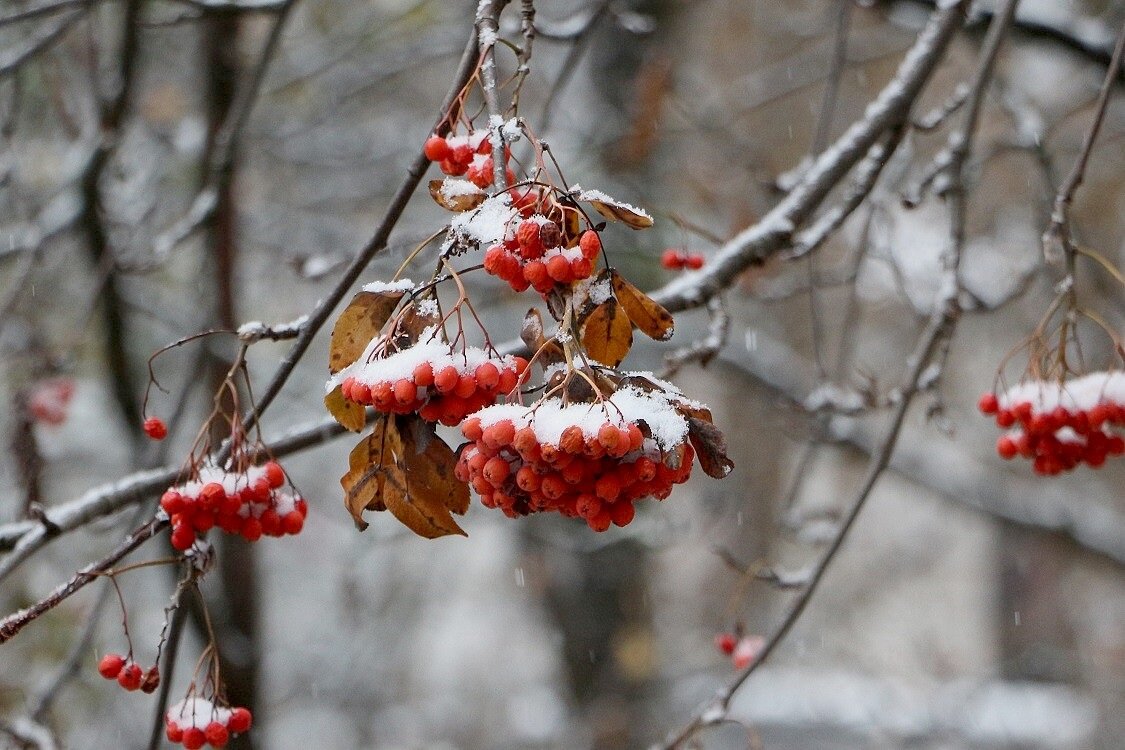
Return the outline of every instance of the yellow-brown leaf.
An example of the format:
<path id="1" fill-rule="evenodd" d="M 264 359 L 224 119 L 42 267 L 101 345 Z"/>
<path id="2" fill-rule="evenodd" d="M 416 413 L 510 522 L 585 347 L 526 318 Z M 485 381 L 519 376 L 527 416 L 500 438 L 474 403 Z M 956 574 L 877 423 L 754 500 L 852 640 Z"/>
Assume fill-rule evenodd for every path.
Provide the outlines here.
<path id="1" fill-rule="evenodd" d="M 329 358 L 329 372 L 335 374 L 357 360 L 361 355 L 369 342 L 379 334 L 401 299 L 404 293 L 400 291 L 386 292 L 372 292 L 360 291 L 340 314 L 333 328 L 330 339 Z"/>
<path id="2" fill-rule="evenodd" d="M 576 197 L 579 200 L 589 202 L 597 212 L 607 219 L 614 221 L 619 221 L 634 229 L 642 229 L 651 227 L 654 223 L 652 217 L 640 209 L 615 199 L 597 191 L 580 192 Z"/>
<path id="3" fill-rule="evenodd" d="M 611 271 L 612 284 L 615 296 L 630 319 L 644 334 L 656 340 L 666 340 L 674 334 L 674 319 L 668 311 L 615 271 Z"/>
<path id="4" fill-rule="evenodd" d="M 483 203 L 487 196 L 484 192 L 466 180 L 457 179 L 455 184 L 458 189 L 452 190 L 444 189 L 447 179 L 429 181 L 429 192 L 436 203 L 446 209 L 455 212 L 463 212 L 475 208 Z M 465 187 L 465 192 L 460 191 L 461 187 Z M 470 187 L 474 191 L 468 191 Z"/>
<path id="5" fill-rule="evenodd" d="M 353 432 L 360 432 L 365 425 L 366 420 L 365 409 L 362 405 L 347 400 L 343 397 L 341 385 L 337 387 L 326 396 L 324 402 L 327 409 L 340 425 Z"/>
<path id="6" fill-rule="evenodd" d="M 400 431 L 404 439 L 405 473 L 412 488 L 424 487 L 423 492 L 437 497 L 448 510 L 460 516 L 467 512 L 470 502 L 468 485 L 457 480 L 454 475 L 457 462 L 457 457 L 453 449 L 437 435 L 434 425 L 415 417 L 409 417 L 409 424 L 404 430 L 400 419 Z"/>
<path id="7" fill-rule="evenodd" d="M 349 470 L 340 480 L 345 493 L 345 505 L 360 530 L 364 530 L 368 525 L 362 515 L 364 510 L 382 511 L 386 509 L 388 478 L 397 474 L 395 485 L 403 484 L 402 471 L 397 465 L 396 454 L 401 456 L 401 440 L 391 419 L 384 418 L 376 423 L 372 433 L 358 443 L 349 455 Z"/>
<path id="8" fill-rule="evenodd" d="M 734 466 L 727 453 L 727 447 L 725 438 L 721 431 L 709 421 L 693 417 L 688 417 L 689 431 L 689 439 L 702 469 L 710 476 L 716 478 L 722 478 L 728 475 Z"/>
<path id="9" fill-rule="evenodd" d="M 585 321 L 582 328 L 582 343 L 588 355 L 595 360 L 610 367 L 615 367 L 623 360 L 630 350 L 632 342 L 632 325 L 615 299 L 610 299 L 595 308 Z"/>

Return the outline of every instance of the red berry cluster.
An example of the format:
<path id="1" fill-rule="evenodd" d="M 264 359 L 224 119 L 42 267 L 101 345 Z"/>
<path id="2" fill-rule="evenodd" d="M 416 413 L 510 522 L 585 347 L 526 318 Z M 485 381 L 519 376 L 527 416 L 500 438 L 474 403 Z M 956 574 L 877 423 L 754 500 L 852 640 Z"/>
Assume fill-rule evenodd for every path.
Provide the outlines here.
<path id="1" fill-rule="evenodd" d="M 715 645 L 718 650 L 725 655 L 730 656 L 733 666 L 739 670 L 745 669 L 758 659 L 766 643 L 761 636 L 740 636 L 735 633 L 725 632 L 715 635 Z"/>
<path id="2" fill-rule="evenodd" d="M 492 156 L 492 145 L 486 131 L 475 131 L 463 136 L 451 135 L 444 137 L 434 134 L 426 141 L 423 148 L 426 158 L 438 164 L 443 173 L 453 176 L 463 176 L 482 189 L 491 185 L 494 180 L 494 162 Z M 515 181 L 515 176 L 510 167 L 507 171 L 507 179 L 510 184 Z"/>
<path id="3" fill-rule="evenodd" d="M 207 745 L 214 748 L 221 748 L 226 746 L 231 736 L 248 731 L 252 725 L 252 714 L 247 708 L 239 707 L 233 708 L 218 706 L 214 702 L 196 697 L 189 697 L 167 711 L 165 717 L 166 736 L 170 742 L 180 744 L 187 750 L 197 750 Z"/>
<path id="4" fill-rule="evenodd" d="M 31 390 L 27 399 L 27 410 L 33 420 L 37 422 L 54 426 L 62 424 L 66 419 L 69 405 L 75 390 L 75 384 L 72 378 L 66 377 L 54 377 L 39 382 Z"/>
<path id="5" fill-rule="evenodd" d="M 422 419 L 451 426 L 516 388 L 529 363 L 521 357 L 509 356 L 491 358 L 481 349 L 466 347 L 462 353 L 452 353 L 449 346 L 436 340 L 349 368 L 340 384 L 343 398 L 356 403 L 371 406 L 384 413 L 405 414 L 417 412 Z"/>
<path id="6" fill-rule="evenodd" d="M 564 231 L 558 224 L 540 215 L 534 215 L 520 222 L 513 236 L 498 244 L 489 247 L 484 256 L 484 267 L 487 272 L 504 280 L 518 293 L 531 287 L 544 295 L 558 285 L 566 285 L 588 278 L 593 274 L 595 262 L 601 251 L 601 243 L 596 231 L 586 230 L 580 235 L 575 247 L 566 247 Z"/>
<path id="7" fill-rule="evenodd" d="M 1055 475 L 1072 470 L 1084 463 L 1094 468 L 1102 466 L 1107 458 L 1125 454 L 1125 439 L 1114 432 L 1125 429 L 1125 401 L 1118 400 L 1115 391 L 1125 384 L 1125 378 L 1097 373 L 1095 377 L 1086 376 L 1068 384 L 1046 383 L 1025 383 L 999 396 L 993 393 L 984 393 L 977 404 L 981 412 L 994 417 L 997 426 L 1011 431 L 997 439 L 996 452 L 1006 460 L 1018 456 L 1032 460 L 1034 472 L 1043 475 Z"/>
<path id="8" fill-rule="evenodd" d="M 307 501 L 283 486 L 286 480 L 284 470 L 275 462 L 271 461 L 259 467 L 253 467 L 241 474 L 229 473 L 210 465 L 204 466 L 195 480 L 165 492 L 161 499 L 161 506 L 170 518 L 172 527 L 171 542 L 175 549 L 185 551 L 195 543 L 197 534 L 217 527 L 228 533 L 237 534 L 250 541 L 256 541 L 263 536 L 295 535 L 301 531 L 307 514 Z"/>
<path id="9" fill-rule="evenodd" d="M 123 656 L 119 654 L 110 653 L 105 655 L 98 664 L 98 670 L 102 677 L 116 681 L 127 691 L 141 690 L 146 693 L 153 693 L 160 684 L 160 676 L 158 667 L 154 665 L 146 671 L 136 663 L 131 656 Z"/>
<path id="10" fill-rule="evenodd" d="M 661 256 L 661 264 L 665 269 L 672 270 L 681 270 L 686 269 L 697 270 L 703 267 L 705 260 L 703 254 L 692 252 L 687 252 L 672 248 L 664 250 Z"/>
<path id="11" fill-rule="evenodd" d="M 597 428 L 591 425 L 588 417 L 563 427 L 557 440 L 545 439 L 536 428 L 557 429 L 559 416 L 566 420 L 567 411 L 589 415 L 593 408 L 589 403 L 558 408 L 548 402 L 543 402 L 515 419 L 504 416 L 523 407 L 502 406 L 489 408 L 465 420 L 460 429 L 470 443 L 461 450 L 455 477 L 472 485 L 486 507 L 498 508 L 511 518 L 547 510 L 584 519 L 591 529 L 604 532 L 612 523 L 622 527 L 633 521 L 635 501 L 649 496 L 665 499 L 674 485 L 688 480 L 695 451 L 684 441 L 661 451 L 636 422 L 607 417 Z M 545 419 L 539 419 L 539 410 L 549 413 Z"/>

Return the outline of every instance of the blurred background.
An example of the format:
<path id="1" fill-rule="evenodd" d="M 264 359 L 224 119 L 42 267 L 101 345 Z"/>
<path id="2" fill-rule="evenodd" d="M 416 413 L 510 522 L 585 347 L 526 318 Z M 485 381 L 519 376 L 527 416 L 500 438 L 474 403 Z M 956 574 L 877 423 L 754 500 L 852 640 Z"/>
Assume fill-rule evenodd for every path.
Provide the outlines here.
<path id="1" fill-rule="evenodd" d="M 340 438 L 286 459 L 285 467 L 312 507 L 301 535 L 252 545 L 223 541 L 217 569 L 204 582 L 232 695 L 256 711 L 244 748 L 629 748 L 659 741 L 736 674 L 713 637 L 740 625 L 749 635 L 772 633 L 795 593 L 752 573 L 763 566 L 798 584 L 835 533 L 887 422 L 884 410 L 866 403 L 897 385 L 938 286 L 949 208 L 929 192 L 912 209 L 903 205 L 949 134 L 912 128 L 868 199 L 810 262 L 771 263 L 747 273 L 723 298 L 732 323 L 725 348 L 705 369 L 690 363 L 674 379 L 690 396 L 707 402 L 729 441 L 736 471 L 723 482 L 698 474 L 663 503 L 642 503 L 635 523 L 600 534 L 559 516 L 510 520 L 475 503 L 462 524 L 469 537 L 422 541 L 381 513 L 359 534 L 343 507 L 339 482 L 354 438 Z M 234 346 L 216 338 L 160 356 L 148 411 L 169 421 L 171 438 L 154 448 L 138 431 L 150 353 L 192 332 L 255 320 L 279 324 L 309 312 L 368 239 L 434 120 L 471 27 L 475 3 L 428 0 L 0 1 L 0 347 L 3 375 L 0 525 L 145 468 L 183 460 Z M 1058 273 L 1044 264 L 1040 241 L 1057 187 L 1077 156 L 1125 9 L 1121 0 L 1024 0 L 988 88 L 971 159 L 962 317 L 940 381 L 912 406 L 889 468 L 796 628 L 734 698 L 729 721 L 698 736 L 702 748 L 1118 748 L 1125 727 L 1125 460 L 1047 480 L 995 456 L 996 428 L 974 408 L 1005 356 L 1031 332 L 1054 297 Z M 657 225 L 642 233 L 611 225 L 603 240 L 614 263 L 646 290 L 673 279 L 657 262 L 665 247 L 708 254 L 779 201 L 803 165 L 862 115 L 910 47 L 934 3 L 813 0 L 557 0 L 535 3 L 540 31 L 518 112 L 551 147 L 567 178 L 651 210 Z M 96 658 L 126 648 L 111 586 L 92 585 L 0 647 L 0 747 L 146 748 L 155 699 L 122 691 L 96 675 Z M 1072 217 L 1079 240 L 1119 269 L 1125 266 L 1125 83 L 1120 75 Z M 0 582 L 2 613 L 27 605 L 114 546 L 138 522 L 132 507 L 56 540 Z M 267 440 L 321 418 L 328 334 L 320 336 L 263 422 Z M 165 567 L 122 576 L 131 632 L 141 663 L 151 663 L 174 578 Z M 921 97 L 916 116 L 941 106 L 974 69 L 992 2 L 980 2 Z M 415 244 L 449 219 L 420 192 L 363 280 L 388 279 Z M 472 286 L 495 341 L 514 338 L 530 300 L 489 277 Z M 1120 333 L 1125 325 L 1125 290 L 1106 272 L 1087 262 L 1076 277 L 1081 300 Z M 660 372 L 665 354 L 707 335 L 707 313 L 677 315 L 677 335 L 666 345 L 638 343 L 627 365 Z M 250 350 L 250 378 L 266 383 L 289 344 L 263 342 Z M 190 621 L 170 694 L 181 697 L 202 642 Z M 1090 370 L 1113 364 L 1110 339 L 1093 329 L 1081 335 Z M 251 111 L 241 101 L 269 44 L 275 45 Z M 830 383 L 847 413 L 805 408 Z M 20 726 L 31 711 L 48 733 L 37 746 Z M 168 547 L 160 538 L 129 559 L 160 558 Z M 518 43 L 518 7 L 511 7 L 501 30 Z M 60 682 L 58 670 L 77 647 L 78 672 Z M 1006 375 L 1014 381 L 1024 368 L 1017 352 Z"/>

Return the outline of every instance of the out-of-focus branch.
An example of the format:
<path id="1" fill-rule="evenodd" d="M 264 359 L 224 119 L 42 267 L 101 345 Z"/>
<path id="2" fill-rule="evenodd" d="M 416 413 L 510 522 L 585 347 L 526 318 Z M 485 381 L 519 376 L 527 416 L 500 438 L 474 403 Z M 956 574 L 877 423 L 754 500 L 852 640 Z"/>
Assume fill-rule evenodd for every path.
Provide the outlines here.
<path id="1" fill-rule="evenodd" d="M 0 80 L 18 70 L 25 63 L 56 42 L 80 19 L 85 15 L 85 8 L 77 8 L 52 23 L 45 25 L 31 34 L 27 40 L 21 46 L 6 50 L 0 55 Z"/>
<path id="2" fill-rule="evenodd" d="M 0 27 L 55 14 L 68 9 L 91 5 L 99 0 L 55 0 L 11 13 L 0 17 Z"/>
<path id="3" fill-rule="evenodd" d="M 889 465 L 908 410 L 916 395 L 927 386 L 934 357 L 951 337 L 960 317 L 958 273 L 964 244 L 964 168 L 976 128 L 979 111 L 1003 38 L 1013 19 L 1019 0 L 1007 0 L 1003 12 L 994 17 L 982 50 L 980 62 L 973 78 L 971 96 L 961 126 L 951 137 L 954 143 L 951 180 L 956 189 L 951 192 L 950 242 L 942 257 L 943 279 L 929 321 L 906 363 L 906 376 L 898 394 L 898 400 L 885 433 L 872 453 L 863 480 L 836 533 L 818 560 L 805 587 L 797 594 L 781 622 L 766 641 L 757 658 L 711 701 L 703 706 L 681 730 L 671 735 L 663 746 L 669 750 L 680 747 L 703 728 L 726 721 L 734 694 L 779 645 L 800 618 L 883 473 Z"/>
<path id="4" fill-rule="evenodd" d="M 1064 257 L 1072 258 L 1074 250 L 1069 219 L 1069 209 L 1077 190 L 1082 183 L 1093 146 L 1102 125 L 1115 80 L 1120 69 L 1125 51 L 1125 23 L 1118 36 L 1111 59 L 1096 102 L 1093 120 L 1084 140 L 1080 153 L 1070 172 L 1060 187 L 1054 201 L 1050 223 L 1042 238 L 1045 256 L 1049 259 L 1060 260 Z"/>
<path id="5" fill-rule="evenodd" d="M 731 285 L 742 272 L 791 246 L 795 229 L 810 219 L 831 191 L 888 131 L 906 123 L 915 100 L 935 69 L 949 43 L 965 18 L 968 4 L 966 0 L 956 0 L 942 6 L 935 12 L 902 62 L 896 74 L 867 109 L 865 117 L 855 123 L 830 147 L 821 154 L 791 192 L 759 222 L 739 233 L 725 244 L 704 270 L 679 278 L 655 293 L 654 298 L 672 312 L 704 305 L 713 296 Z"/>

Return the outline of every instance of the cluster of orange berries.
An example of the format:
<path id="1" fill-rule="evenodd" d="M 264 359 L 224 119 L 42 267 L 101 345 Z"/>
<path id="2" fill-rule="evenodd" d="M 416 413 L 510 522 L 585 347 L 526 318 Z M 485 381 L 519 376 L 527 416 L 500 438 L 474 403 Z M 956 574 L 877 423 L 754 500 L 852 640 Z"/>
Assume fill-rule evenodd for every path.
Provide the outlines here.
<path id="1" fill-rule="evenodd" d="M 146 693 L 153 693 L 160 684 L 160 676 L 158 667 L 154 665 L 146 671 L 133 660 L 132 656 L 123 656 L 119 654 L 111 653 L 103 656 L 98 665 L 98 670 L 102 677 L 117 681 L 124 690 L 131 691 L 141 690 Z"/>
<path id="2" fill-rule="evenodd" d="M 674 485 L 685 482 L 690 474 L 695 451 L 684 441 L 662 453 L 635 422 L 604 422 L 594 430 L 582 423 L 563 427 L 557 441 L 544 439 L 537 431 L 535 410 L 527 411 L 523 418 L 493 418 L 522 407 L 499 406 L 492 415 L 489 408 L 465 420 L 461 427 L 463 436 L 471 442 L 461 451 L 455 477 L 472 485 L 486 507 L 498 508 L 510 517 L 553 511 L 568 517 L 581 517 L 594 531 L 605 531 L 612 523 L 622 527 L 634 520 L 634 501 L 647 497 L 666 498 Z M 561 413 L 545 402 L 535 408 Z"/>
<path id="3" fill-rule="evenodd" d="M 593 274 L 595 262 L 603 247 L 595 230 L 586 230 L 580 235 L 576 247 L 565 247 L 563 229 L 556 223 L 540 215 L 527 218 L 520 222 L 513 236 L 502 243 L 489 247 L 484 256 L 484 268 L 487 272 L 504 280 L 518 293 L 531 287 L 542 294 L 548 293 L 557 285 L 566 285 L 588 278 Z"/>
<path id="4" fill-rule="evenodd" d="M 695 270 L 702 268 L 705 262 L 705 258 L 701 253 L 693 252 L 687 252 L 673 248 L 670 248 L 663 251 L 660 262 L 662 267 L 669 270 L 682 270 L 686 269 Z"/>
<path id="5" fill-rule="evenodd" d="M 252 542 L 266 536 L 296 535 L 302 530 L 308 509 L 306 501 L 284 486 L 286 479 L 284 471 L 276 462 L 271 461 L 259 467 L 252 467 L 243 473 L 229 473 L 211 465 L 204 466 L 194 481 L 167 490 L 160 499 L 161 506 L 172 522 L 171 544 L 177 550 L 186 551 L 195 543 L 197 535 L 216 527 L 227 533 L 239 535 Z"/>
<path id="6" fill-rule="evenodd" d="M 240 707 L 231 708 L 217 705 L 212 701 L 197 697 L 189 697 L 169 709 L 165 715 L 165 733 L 169 741 L 181 745 L 187 750 L 198 750 L 206 745 L 215 748 L 221 748 L 226 746 L 231 736 L 248 731 L 252 725 L 252 715 L 248 708 Z"/>
<path id="7" fill-rule="evenodd" d="M 1115 431 L 1125 430 L 1125 373 L 1093 373 L 1065 384 L 1038 382 L 1024 383 L 1003 394 L 985 393 L 979 398 L 978 407 L 983 414 L 993 416 L 997 425 L 1011 431 L 997 439 L 996 452 L 1005 460 L 1018 456 L 1032 460 L 1034 472 L 1053 476 L 1085 464 L 1093 468 L 1101 467 L 1108 458 L 1125 455 L 1125 439 Z"/>
<path id="8" fill-rule="evenodd" d="M 341 392 L 345 399 L 359 404 L 370 405 L 381 412 L 397 414 L 418 413 L 423 420 L 450 426 L 460 423 L 467 415 L 495 402 L 496 398 L 512 392 L 518 385 L 528 366 L 527 360 L 514 356 L 490 358 L 483 350 L 471 347 L 456 355 L 447 344 L 434 341 L 426 344 L 419 344 L 384 358 L 376 358 L 351 372 L 341 381 Z"/>
<path id="9" fill-rule="evenodd" d="M 434 135 L 427 139 L 423 147 L 424 155 L 432 162 L 437 163 L 442 172 L 451 176 L 463 176 L 478 187 L 483 188 L 490 186 L 494 180 L 494 162 L 492 156 L 492 145 L 486 131 L 474 131 L 467 135 L 459 136 L 451 134 L 445 137 Z M 507 179 L 510 184 L 516 180 L 512 170 L 507 168 Z"/>

